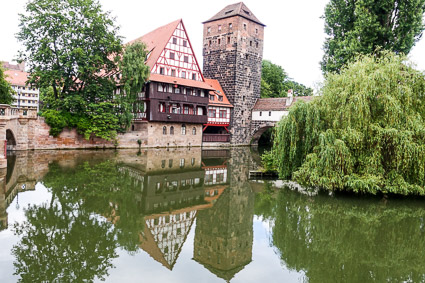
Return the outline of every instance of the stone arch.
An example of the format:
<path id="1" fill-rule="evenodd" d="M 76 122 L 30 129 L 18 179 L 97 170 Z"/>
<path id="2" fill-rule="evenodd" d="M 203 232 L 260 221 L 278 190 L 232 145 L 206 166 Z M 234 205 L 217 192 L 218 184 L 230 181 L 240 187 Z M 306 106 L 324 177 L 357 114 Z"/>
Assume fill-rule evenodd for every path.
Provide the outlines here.
<path id="1" fill-rule="evenodd" d="M 16 145 L 17 145 L 15 136 L 12 130 L 8 129 L 6 131 L 7 150 L 7 151 L 14 150 L 16 149 Z"/>
<path id="2" fill-rule="evenodd" d="M 252 146 L 258 146 L 258 143 L 260 139 L 264 132 L 270 128 L 274 127 L 275 125 L 271 123 L 266 123 L 268 124 L 261 125 L 253 132 L 250 144 Z"/>

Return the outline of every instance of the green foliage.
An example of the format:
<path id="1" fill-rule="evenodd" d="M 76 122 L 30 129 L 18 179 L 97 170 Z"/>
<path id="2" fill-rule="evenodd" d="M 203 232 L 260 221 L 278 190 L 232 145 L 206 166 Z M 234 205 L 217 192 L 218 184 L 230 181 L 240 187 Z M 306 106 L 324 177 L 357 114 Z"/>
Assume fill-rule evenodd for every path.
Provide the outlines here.
<path id="1" fill-rule="evenodd" d="M 292 177 L 303 185 L 319 187 L 329 190 L 345 190 L 375 194 L 379 192 L 385 193 L 425 195 L 424 185 L 425 165 L 425 75 L 415 70 L 405 61 L 405 57 L 384 52 L 376 56 L 365 56 L 342 70 L 340 74 L 329 74 L 322 90 L 323 95 L 310 103 L 298 102 L 290 111 L 288 116 L 279 122 L 273 150 L 276 154 L 276 161 L 281 177 Z"/>
<path id="2" fill-rule="evenodd" d="M 267 189 L 257 194 L 255 200 L 255 214 L 267 219 L 271 224 L 270 243 L 282 261 L 282 265 L 291 271 L 298 271 L 305 275 L 304 282 L 424 282 L 425 268 L 422 263 L 425 258 L 425 249 L 424 232 L 422 223 L 425 216 L 425 211 L 422 200 L 415 201 L 404 198 L 400 200 L 390 198 L 386 200 L 371 197 L 363 198 L 359 197 L 353 198 L 337 194 L 334 198 L 326 194 L 320 194 L 312 197 L 284 188 L 279 189 L 277 194 Z"/>
<path id="3" fill-rule="evenodd" d="M 350 1 L 340 0 L 331 0 L 327 5 L 325 9 L 325 31 L 328 36 L 325 42 L 324 47 L 325 54 L 321 63 L 323 73 L 334 72 L 339 72 L 344 65 L 353 60 L 357 54 L 371 54 L 379 48 L 392 51 L 396 53 L 401 53 L 408 54 L 415 42 L 421 38 L 422 32 L 424 30 L 423 17 L 425 10 L 425 0 L 402 1 L 398 0 L 354 0 Z"/>
<path id="4" fill-rule="evenodd" d="M 313 95 L 313 90 L 305 86 L 290 79 L 286 73 L 281 66 L 274 64 L 270 61 L 266 60 L 263 60 L 262 65 L 261 92 L 261 98 L 278 97 L 286 97 L 289 89 L 293 90 L 294 95 L 299 96 L 309 96 Z"/>
<path id="5" fill-rule="evenodd" d="M 129 126 L 132 118 L 132 111 L 136 95 L 141 89 L 148 75 L 149 70 L 144 64 L 146 53 L 145 48 L 142 44 L 129 45 L 123 54 L 122 43 L 113 19 L 108 12 L 103 12 L 100 3 L 96 0 L 75 1 L 71 0 L 62 1 L 56 0 L 31 0 L 26 6 L 26 13 L 20 16 L 20 30 L 17 37 L 26 48 L 20 52 L 20 60 L 28 61 L 31 74 L 29 81 L 41 89 L 41 96 L 43 100 L 42 112 L 49 110 L 58 111 L 45 114 L 46 120 L 53 129 L 53 133 L 57 136 L 59 128 L 64 126 L 75 127 L 88 139 L 92 134 L 99 137 L 110 140 L 114 138 L 117 131 L 121 132 L 126 130 Z M 114 96 L 114 91 L 117 83 L 123 83 L 125 91 Z M 120 72 L 124 73 L 122 82 L 116 81 L 114 75 Z M 58 113 L 65 117 L 59 119 Z M 118 63 L 122 58 L 124 62 Z"/>
<path id="6" fill-rule="evenodd" d="M 4 70 L 2 66 L 2 62 L 0 62 L 0 104 L 12 104 L 12 103 L 14 100 L 13 95 L 12 95 L 14 92 L 10 84 L 5 78 Z"/>

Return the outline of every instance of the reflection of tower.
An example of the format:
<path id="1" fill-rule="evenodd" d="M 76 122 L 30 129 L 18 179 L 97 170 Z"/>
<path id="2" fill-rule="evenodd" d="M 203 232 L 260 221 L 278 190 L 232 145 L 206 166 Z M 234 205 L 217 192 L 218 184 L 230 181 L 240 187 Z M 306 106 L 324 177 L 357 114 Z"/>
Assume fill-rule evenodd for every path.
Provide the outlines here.
<path id="1" fill-rule="evenodd" d="M 211 209 L 204 210 L 198 212 L 195 234 L 194 249 L 194 259 L 219 277 L 228 280 L 241 270 L 251 261 L 252 255 L 253 231 L 254 196 L 249 184 L 244 176 L 239 180 L 238 176 L 231 176 L 231 187 L 225 190 Z M 243 169 L 246 163 L 238 163 L 244 160 L 239 160 L 235 164 L 238 168 L 228 168 L 233 171 L 243 175 L 247 169 Z M 238 152 L 240 158 L 244 159 L 245 155 Z M 232 158 L 228 161 L 232 165 Z"/>

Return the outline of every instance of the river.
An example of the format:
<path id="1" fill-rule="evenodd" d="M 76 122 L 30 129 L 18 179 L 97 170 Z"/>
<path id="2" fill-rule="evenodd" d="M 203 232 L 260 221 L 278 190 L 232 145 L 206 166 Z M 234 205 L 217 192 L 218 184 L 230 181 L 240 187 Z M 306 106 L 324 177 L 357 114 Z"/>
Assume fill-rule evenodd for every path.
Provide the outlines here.
<path id="1" fill-rule="evenodd" d="M 423 199 L 403 199 L 308 192 L 284 186 L 279 182 L 249 180 L 249 171 L 257 168 L 258 156 L 248 148 L 205 150 L 198 148 L 179 149 L 126 150 L 114 151 L 31 151 L 8 155 L 8 168 L 0 173 L 0 282 L 160 282 L 425 282 L 425 208 Z"/>

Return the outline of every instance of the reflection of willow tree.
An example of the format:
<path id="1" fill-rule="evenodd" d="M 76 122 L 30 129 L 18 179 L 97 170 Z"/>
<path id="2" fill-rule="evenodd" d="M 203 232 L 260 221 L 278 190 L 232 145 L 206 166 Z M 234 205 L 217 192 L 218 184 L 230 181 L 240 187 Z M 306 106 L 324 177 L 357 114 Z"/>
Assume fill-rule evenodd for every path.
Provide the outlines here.
<path id="1" fill-rule="evenodd" d="M 298 270 L 303 270 L 311 282 L 423 282 L 425 278 L 425 209 L 411 202 L 401 204 L 396 201 L 391 201 L 386 204 L 370 200 L 339 199 L 320 196 L 310 197 L 291 191 L 283 191 L 278 194 L 276 204 L 276 211 L 272 239 L 282 259 L 288 268 Z"/>
<path id="2" fill-rule="evenodd" d="M 136 251 L 139 241 L 139 234 L 143 221 L 136 198 L 136 193 L 140 191 L 140 184 L 135 181 L 124 171 L 120 173 L 118 165 L 107 161 L 92 165 L 88 163 L 72 168 L 63 168 L 53 163 L 43 180 L 44 184 L 52 193 L 51 206 L 31 207 L 26 210 L 27 220 L 21 225 L 17 225 L 15 230 L 17 234 L 22 235 L 22 241 L 14 247 L 16 274 L 20 275 L 23 281 L 39 276 L 40 281 L 51 281 L 56 278 L 60 281 L 91 281 L 96 276 L 101 278 L 107 275 L 107 270 L 112 267 L 111 260 L 116 257 L 115 248 L 119 245 L 125 249 L 132 252 Z M 104 221 L 96 214 L 100 214 L 111 221 Z"/>

